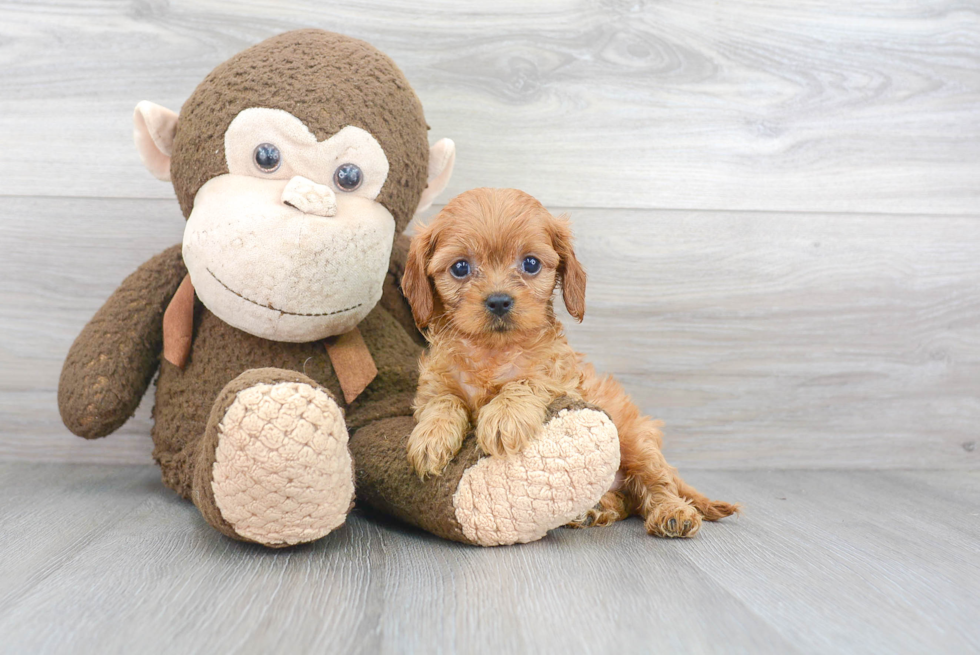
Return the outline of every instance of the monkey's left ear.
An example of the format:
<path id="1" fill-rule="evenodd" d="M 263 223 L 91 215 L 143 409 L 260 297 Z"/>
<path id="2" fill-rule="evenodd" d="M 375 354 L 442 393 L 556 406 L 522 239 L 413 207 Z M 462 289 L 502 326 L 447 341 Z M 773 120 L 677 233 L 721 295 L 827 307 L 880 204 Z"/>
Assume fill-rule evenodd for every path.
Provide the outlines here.
<path id="1" fill-rule="evenodd" d="M 134 113 L 134 140 L 142 162 L 154 176 L 163 181 L 170 181 L 170 163 L 174 137 L 176 130 L 178 114 L 160 105 L 147 101 L 142 101 L 136 107 Z"/>
<path id="2" fill-rule="evenodd" d="M 430 207 L 434 200 L 447 186 L 451 177 L 455 159 L 455 144 L 451 139 L 443 138 L 430 147 L 428 167 L 428 183 L 422 194 L 416 213 L 421 212 Z"/>

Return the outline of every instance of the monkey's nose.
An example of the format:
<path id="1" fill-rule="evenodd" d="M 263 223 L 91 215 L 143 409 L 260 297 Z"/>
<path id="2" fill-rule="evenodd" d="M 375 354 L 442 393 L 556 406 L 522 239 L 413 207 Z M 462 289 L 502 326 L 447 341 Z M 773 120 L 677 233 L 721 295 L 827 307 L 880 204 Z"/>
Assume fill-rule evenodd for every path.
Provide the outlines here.
<path id="1" fill-rule="evenodd" d="M 498 317 L 502 317 L 512 310 L 514 300 L 510 295 L 504 294 L 492 294 L 486 298 L 485 305 L 490 312 Z"/>
<path id="2" fill-rule="evenodd" d="M 309 179 L 302 176 L 294 176 L 285 187 L 281 196 L 281 201 L 285 204 L 305 213 L 326 217 L 336 216 L 337 206 L 335 194 L 328 186 L 318 184 Z"/>

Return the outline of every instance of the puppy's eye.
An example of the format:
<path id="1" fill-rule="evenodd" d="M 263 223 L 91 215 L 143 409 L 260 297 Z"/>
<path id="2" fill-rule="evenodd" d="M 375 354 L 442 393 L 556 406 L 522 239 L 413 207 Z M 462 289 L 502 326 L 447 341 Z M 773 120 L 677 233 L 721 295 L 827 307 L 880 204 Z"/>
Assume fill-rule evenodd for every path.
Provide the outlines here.
<path id="1" fill-rule="evenodd" d="M 541 262 L 535 257 L 529 256 L 524 258 L 521 267 L 524 272 L 530 275 L 533 275 L 539 272 L 541 267 Z"/>
<path id="2" fill-rule="evenodd" d="M 450 266 L 450 272 L 453 277 L 460 279 L 467 277 L 471 271 L 470 263 L 465 260 L 459 260 Z"/>
<path id="3" fill-rule="evenodd" d="M 363 179 L 363 175 L 361 170 L 356 164 L 346 163 L 337 168 L 334 175 L 334 180 L 338 188 L 347 191 L 353 191 L 361 185 Z"/>
<path id="4" fill-rule="evenodd" d="M 257 167 L 264 173 L 271 173 L 275 171 L 280 167 L 282 158 L 279 149 L 274 145 L 270 143 L 262 143 L 256 147 L 253 154 L 253 158 Z"/>

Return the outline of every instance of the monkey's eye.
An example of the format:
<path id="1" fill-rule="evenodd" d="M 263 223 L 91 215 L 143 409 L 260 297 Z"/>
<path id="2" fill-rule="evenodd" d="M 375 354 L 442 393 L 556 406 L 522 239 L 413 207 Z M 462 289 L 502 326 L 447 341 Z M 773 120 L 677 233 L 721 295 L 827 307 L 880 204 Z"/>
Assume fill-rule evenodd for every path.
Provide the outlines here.
<path id="1" fill-rule="evenodd" d="M 281 154 L 278 148 L 274 145 L 270 143 L 262 143 L 255 148 L 253 156 L 256 165 L 263 173 L 271 173 L 277 170 L 281 164 Z"/>
<path id="2" fill-rule="evenodd" d="M 467 277 L 471 273 L 471 268 L 469 262 L 465 260 L 459 260 L 450 266 L 450 272 L 453 277 L 460 279 Z"/>
<path id="3" fill-rule="evenodd" d="M 356 189 L 361 185 L 363 178 L 361 169 L 356 164 L 346 163 L 337 168 L 334 175 L 334 181 L 338 188 L 345 191 L 352 191 Z"/>
<path id="4" fill-rule="evenodd" d="M 522 270 L 529 275 L 533 275 L 539 272 L 541 267 L 541 263 L 535 256 L 526 256 L 521 265 Z"/>

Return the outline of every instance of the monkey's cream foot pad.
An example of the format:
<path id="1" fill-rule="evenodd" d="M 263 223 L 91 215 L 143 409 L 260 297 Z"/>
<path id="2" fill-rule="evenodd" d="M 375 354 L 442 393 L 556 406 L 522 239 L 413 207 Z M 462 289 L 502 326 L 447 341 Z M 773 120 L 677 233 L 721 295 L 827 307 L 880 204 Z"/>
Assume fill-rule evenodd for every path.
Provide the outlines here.
<path id="1" fill-rule="evenodd" d="M 354 492 L 351 457 L 347 448 L 348 436 L 342 411 L 323 389 L 300 382 L 257 383 L 238 392 L 218 424 L 211 485 L 215 504 L 225 522 L 242 538 L 271 546 L 283 546 L 312 541 L 324 536 L 343 523 L 352 504 Z"/>
<path id="2" fill-rule="evenodd" d="M 454 497 L 455 515 L 466 537 L 474 542 L 484 546 L 524 543 L 540 539 L 547 531 L 566 524 L 592 507 L 612 485 L 620 462 L 618 432 L 606 413 L 592 409 L 564 409 L 545 425 L 542 432 L 523 452 L 507 458 L 485 457 L 463 474 Z"/>

